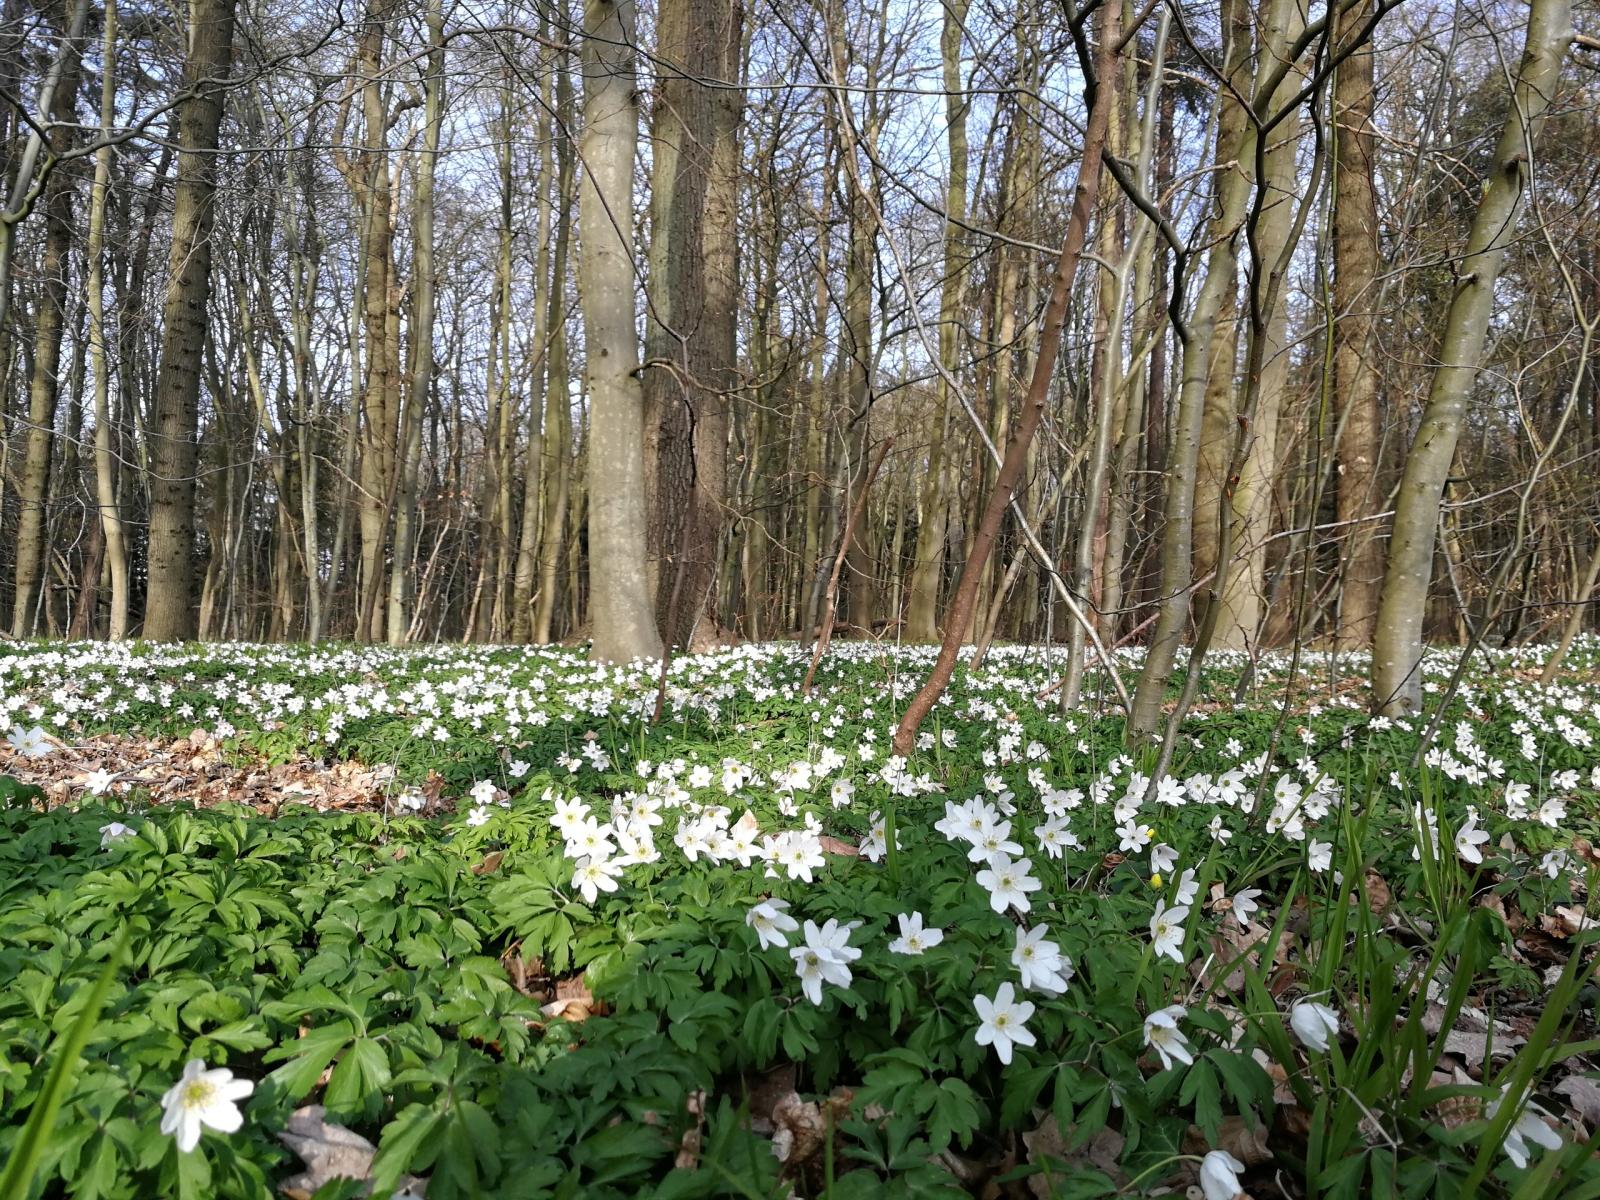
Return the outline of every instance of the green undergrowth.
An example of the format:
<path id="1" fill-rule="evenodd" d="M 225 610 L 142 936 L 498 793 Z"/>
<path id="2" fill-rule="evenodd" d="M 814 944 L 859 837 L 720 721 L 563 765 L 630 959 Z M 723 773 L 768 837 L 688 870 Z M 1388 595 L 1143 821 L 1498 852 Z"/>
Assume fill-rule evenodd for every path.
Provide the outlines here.
<path id="1" fill-rule="evenodd" d="M 329 1182 L 318 1197 L 388 1192 L 413 1175 L 432 1197 L 1144 1195 L 1191 1184 L 1206 1152 L 1229 1148 L 1254 1194 L 1439 1197 L 1600 1195 L 1587 1127 L 1563 1107 L 1563 1080 L 1585 1080 L 1597 1049 L 1589 901 L 1600 699 L 1584 659 L 1558 689 L 1535 689 L 1510 657 L 1474 671 L 1425 763 L 1412 767 L 1420 725 L 1368 722 L 1360 694 L 1258 668 L 1249 704 L 1213 703 L 1193 718 L 1174 762 L 1179 794 L 1145 798 L 1151 754 L 1122 755 L 1120 719 L 1035 698 L 1055 676 L 1040 657 L 998 653 L 929 719 L 931 742 L 899 770 L 886 769 L 894 685 L 915 686 L 927 653 L 835 652 L 813 698 L 798 694 L 805 656 L 782 647 L 679 662 L 663 720 L 653 724 L 654 672 L 605 672 L 561 651 L 226 648 L 142 651 L 88 668 L 61 648 L 0 654 L 7 712 L 73 745 L 104 731 L 161 737 L 212 729 L 240 756 L 343 757 L 395 766 L 395 796 L 435 778 L 427 815 L 157 807 L 133 785 L 45 810 L 26 788 L 0 789 L 0 1157 L 14 1150 L 80 1017 L 84 1041 L 28 1195 L 264 1197 L 304 1166 L 276 1136 L 307 1103 L 379 1147 L 367 1181 Z M 210 1133 L 188 1154 L 159 1129 L 163 1096 L 192 1058 L 255 1082 L 238 1133 Z M 657 859 L 619 867 L 611 889 L 584 895 L 556 803 L 578 802 L 619 841 L 627 812 L 650 811 Z M 799 921 L 836 922 L 860 956 L 812 1002 L 787 946 L 764 946 L 748 914 L 771 897 Z M 993 862 L 940 827 L 949 803 L 983 805 L 1032 863 L 1027 910 L 999 905 L 978 873 Z M 828 837 L 805 869 L 699 851 L 685 826 L 707 818 L 721 837 L 746 811 L 763 836 Z M 1034 1008 L 1008 1062 L 980 1040 L 976 1003 L 1008 984 Z M 1020 933 L 1041 924 L 1068 965 L 1060 994 L 1023 987 L 1013 952 Z M 775 1086 L 820 1122 L 816 1146 L 790 1157 L 770 1098 Z M 1559 1121 L 1560 1149 L 1508 1155 L 1532 1101 Z M 919 956 L 892 949 L 902 914 L 921 914 L 944 938 Z M 1176 1006 L 1185 1055 L 1170 1061 L 1153 1049 L 1146 1018 Z M 1297 1034 L 1299 1004 L 1330 1007 L 1338 1026 L 1323 1049 Z M 1058 815 L 1078 844 L 1053 857 L 1040 833 Z M 1182 917 L 1170 954 L 1153 937 L 1158 908 Z M 1205 695 L 1226 699 L 1242 664 L 1222 660 Z M 755 778 L 719 784 L 731 761 Z M 1212 786 L 1242 770 L 1223 801 Z"/>

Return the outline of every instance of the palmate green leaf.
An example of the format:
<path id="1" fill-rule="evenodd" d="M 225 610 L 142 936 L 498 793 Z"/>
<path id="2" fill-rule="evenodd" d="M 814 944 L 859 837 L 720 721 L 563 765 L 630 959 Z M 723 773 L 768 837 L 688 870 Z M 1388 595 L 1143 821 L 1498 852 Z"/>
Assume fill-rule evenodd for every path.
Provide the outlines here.
<path id="1" fill-rule="evenodd" d="M 355 1037 L 355 1029 L 350 1021 L 341 1019 L 324 1026 L 318 1027 L 266 1054 L 265 1061 L 289 1060 L 266 1077 L 257 1093 L 257 1098 L 277 1100 L 279 1096 L 290 1102 L 299 1101 L 315 1087 L 322 1073 Z"/>
<path id="2" fill-rule="evenodd" d="M 1273 1086 L 1271 1079 L 1252 1055 L 1220 1047 L 1206 1051 L 1204 1058 L 1216 1068 L 1235 1107 L 1243 1112 L 1264 1108 L 1271 1103 Z"/>
<path id="3" fill-rule="evenodd" d="M 1205 1134 L 1209 1143 L 1213 1144 L 1217 1142 L 1222 1118 L 1221 1091 L 1216 1073 L 1209 1059 L 1203 1057 L 1190 1066 L 1185 1074 L 1179 1097 L 1182 1103 L 1194 1105 L 1195 1121 Z"/>
<path id="4" fill-rule="evenodd" d="M 934 1092 L 928 1131 L 930 1146 L 936 1152 L 945 1149 L 953 1140 L 964 1147 L 970 1142 L 972 1133 L 979 1127 L 983 1117 L 975 1095 L 966 1082 L 953 1078 L 945 1078 L 939 1082 Z"/>
<path id="5" fill-rule="evenodd" d="M 359 1037 L 348 1045 L 334 1068 L 324 1093 L 324 1102 L 330 1112 L 338 1114 L 361 1114 L 370 1118 L 381 1108 L 391 1075 L 387 1052 L 377 1038 Z"/>
<path id="6" fill-rule="evenodd" d="M 35 804 L 45 805 L 46 799 L 44 791 L 36 785 L 26 784 L 9 775 L 0 774 L 0 807 L 13 807 L 31 810 Z"/>
<path id="7" fill-rule="evenodd" d="M 112 986 L 125 949 L 125 936 L 112 945 L 100 973 L 88 990 L 78 1016 L 57 1040 L 52 1052 L 50 1071 L 0 1174 L 0 1197 L 19 1200 L 32 1192 L 36 1172 L 56 1125 L 57 1117 L 68 1091 L 82 1051 L 98 1019 Z"/>

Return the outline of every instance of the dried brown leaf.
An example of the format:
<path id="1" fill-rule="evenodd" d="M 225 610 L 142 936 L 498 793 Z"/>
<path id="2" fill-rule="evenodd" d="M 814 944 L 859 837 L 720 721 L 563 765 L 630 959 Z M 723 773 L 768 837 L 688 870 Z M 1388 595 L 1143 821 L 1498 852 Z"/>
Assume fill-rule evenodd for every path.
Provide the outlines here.
<path id="1" fill-rule="evenodd" d="M 296 1110 L 277 1137 L 306 1164 L 306 1170 L 283 1181 L 279 1188 L 293 1200 L 306 1200 L 334 1179 L 369 1180 L 377 1148 L 364 1137 L 344 1127 L 327 1121 L 323 1105 L 309 1105 Z M 401 1180 L 395 1196 L 422 1196 L 425 1191 L 427 1181 L 408 1175 Z"/>

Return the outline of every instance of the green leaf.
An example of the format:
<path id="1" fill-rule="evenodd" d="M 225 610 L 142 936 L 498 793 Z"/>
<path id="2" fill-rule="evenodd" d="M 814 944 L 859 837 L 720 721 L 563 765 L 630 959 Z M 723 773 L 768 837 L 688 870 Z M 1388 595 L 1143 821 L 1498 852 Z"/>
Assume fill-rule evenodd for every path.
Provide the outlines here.
<path id="1" fill-rule="evenodd" d="M 929 1129 L 929 1142 L 935 1153 L 947 1147 L 953 1139 L 963 1146 L 967 1145 L 981 1121 L 981 1113 L 972 1089 L 965 1083 L 955 1078 L 945 1078 L 935 1090 Z"/>
<path id="2" fill-rule="evenodd" d="M 60 1109 L 69 1089 L 83 1049 L 105 1003 L 126 945 L 128 935 L 125 931 L 112 946 L 101 972 L 89 990 L 81 1011 L 69 1029 L 57 1039 L 49 1075 L 0 1174 L 0 1197 L 22 1197 L 31 1193 L 35 1172 L 52 1136 Z"/>

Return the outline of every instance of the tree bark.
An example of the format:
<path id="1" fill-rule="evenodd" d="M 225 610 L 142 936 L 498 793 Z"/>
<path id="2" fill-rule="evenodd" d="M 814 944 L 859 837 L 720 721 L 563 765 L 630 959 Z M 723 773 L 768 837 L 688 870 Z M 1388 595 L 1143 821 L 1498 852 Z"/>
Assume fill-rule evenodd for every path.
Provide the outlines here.
<path id="1" fill-rule="evenodd" d="M 127 637 L 129 608 L 127 551 L 119 502 L 112 422 L 104 301 L 104 231 L 110 186 L 112 147 L 103 144 L 96 153 L 86 254 L 88 264 L 87 297 L 89 312 L 89 350 L 94 387 L 96 496 L 103 537 L 103 550 L 110 581 L 110 607 L 107 634 L 115 642 Z M 100 137 L 106 139 L 115 121 L 115 57 L 117 34 L 117 0 L 105 0 L 102 34 L 102 86 L 100 116 Z"/>
<path id="2" fill-rule="evenodd" d="M 45 235 L 40 271 L 40 297 L 34 325 L 33 354 L 23 465 L 18 490 L 18 519 L 11 634 L 17 638 L 31 637 L 35 631 L 40 599 L 38 591 L 45 586 L 47 550 L 47 507 L 51 472 L 72 236 L 73 181 L 67 172 L 56 168 L 46 180 L 43 196 Z M 61 154 L 70 144 L 82 50 L 72 28 L 82 24 L 68 11 L 55 86 L 47 114 L 52 124 L 48 145 L 52 156 Z"/>
<path id="3" fill-rule="evenodd" d="M 1375 55 L 1369 45 L 1350 55 L 1337 66 L 1334 103 L 1336 167 L 1332 233 L 1333 251 L 1333 398 L 1341 431 L 1336 451 L 1336 520 L 1348 526 L 1338 607 L 1337 645 L 1363 650 L 1372 644 L 1384 567 L 1383 547 L 1369 518 L 1380 507 L 1379 478 L 1381 436 L 1378 369 L 1374 357 L 1374 307 L 1377 297 L 1379 234 L 1375 181 L 1376 141 L 1373 123 Z M 1340 42 L 1353 35 L 1368 19 L 1372 0 L 1363 0 L 1342 11 Z"/>
<path id="4" fill-rule="evenodd" d="M 589 530 L 593 659 L 605 662 L 660 658 L 663 648 L 647 586 L 642 394 L 638 377 L 639 351 L 634 319 L 636 290 L 632 206 L 632 171 L 638 131 L 635 61 L 636 15 L 633 0 L 586 0 L 584 30 L 584 123 L 580 155 L 584 168 L 580 191 L 580 290 L 585 329 L 586 385 L 591 405 L 589 441 Z"/>
<path id="5" fill-rule="evenodd" d="M 743 102 L 736 82 L 740 70 L 743 0 L 663 0 L 659 12 L 656 62 L 662 75 L 654 108 L 650 270 L 644 390 L 649 464 L 649 537 L 657 622 L 667 646 L 686 647 L 695 627 L 704 620 L 715 624 L 719 546 L 727 503 L 726 450 L 730 401 L 738 382 L 736 331 L 739 297 L 737 276 L 738 128 Z"/>
<path id="6" fill-rule="evenodd" d="M 1432 575 L 1436 533 L 1443 494 L 1482 357 L 1499 273 L 1525 200 L 1537 135 L 1555 92 L 1563 59 L 1573 36 L 1570 0 L 1531 0 L 1525 48 L 1513 89 L 1512 103 L 1483 190 L 1459 268 L 1460 281 L 1450 303 L 1422 422 L 1408 455 L 1400 485 L 1375 634 L 1372 664 L 1373 709 L 1392 716 L 1414 713 L 1421 709 L 1423 626 Z"/>
<path id="7" fill-rule="evenodd" d="M 945 372 L 954 377 L 962 369 L 959 359 L 960 312 L 967 252 L 963 243 L 968 179 L 967 99 L 961 73 L 961 52 L 968 0 L 951 0 L 946 4 L 941 44 L 947 127 L 948 178 L 945 197 L 944 264 L 940 299 L 939 352 Z M 937 615 L 947 539 L 951 476 L 946 446 L 951 418 L 949 383 L 941 372 L 931 424 L 927 466 L 919 501 L 920 512 L 906 614 L 905 637 L 912 641 L 932 641 L 938 638 Z"/>
<path id="8" fill-rule="evenodd" d="M 1044 315 L 1029 391 L 984 510 L 946 616 L 940 652 L 926 682 L 910 702 L 897 727 L 892 743 L 897 754 L 908 755 L 914 750 L 918 727 L 949 684 L 961 644 L 972 622 L 979 584 L 1004 514 L 1021 479 L 1030 443 L 1043 415 L 1060 346 L 1069 296 L 1097 199 L 1102 170 L 1101 161 L 1117 74 L 1118 6 L 1109 2 L 1101 7 L 1099 60 L 1095 68 L 1100 82 L 1093 94 L 1067 231 L 1053 273 L 1051 293 Z"/>
<path id="9" fill-rule="evenodd" d="M 413 302 L 411 328 L 409 387 L 400 432 L 401 463 L 395 504 L 394 549 L 389 582 L 387 633 L 390 644 L 399 644 L 409 639 L 414 591 L 412 564 L 417 518 L 423 416 L 432 392 L 436 282 L 434 255 L 435 176 L 445 100 L 444 65 L 444 29 L 442 0 L 428 0 L 427 16 L 428 44 L 423 143 L 418 162 L 413 227 Z"/>
<path id="10" fill-rule="evenodd" d="M 200 373 L 207 334 L 207 309 L 211 288 L 213 201 L 216 187 L 218 138 L 225 98 L 224 78 L 232 56 L 235 0 L 195 0 L 191 5 L 190 49 L 185 63 L 184 84 L 192 93 L 178 106 L 178 169 L 161 354 L 155 393 L 155 419 L 148 435 L 151 473 L 147 594 L 143 634 L 148 641 L 176 641 L 192 637 L 197 629 L 193 590 L 194 530 Z"/>

